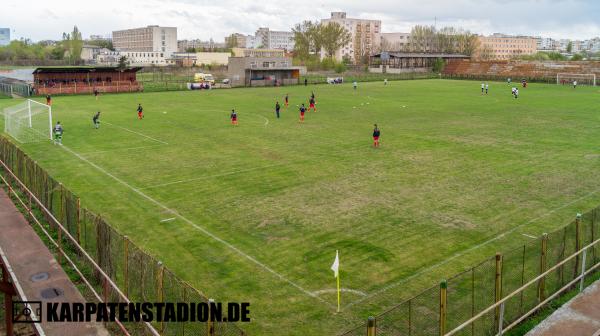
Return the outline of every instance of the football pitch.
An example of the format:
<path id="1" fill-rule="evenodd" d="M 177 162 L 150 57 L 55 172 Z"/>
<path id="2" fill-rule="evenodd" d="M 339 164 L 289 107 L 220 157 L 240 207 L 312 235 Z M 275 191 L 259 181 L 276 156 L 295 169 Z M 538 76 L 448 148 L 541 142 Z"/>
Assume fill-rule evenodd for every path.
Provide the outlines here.
<path id="1" fill-rule="evenodd" d="M 46 142 L 20 145 L 24 150 L 81 199 L 82 205 L 101 215 L 118 230 L 208 296 L 218 301 L 250 302 L 251 322 L 238 325 L 252 335 L 332 335 L 346 330 L 443 279 L 496 253 L 568 224 L 576 214 L 600 205 L 600 92 L 598 88 L 531 84 L 514 100 L 506 83 L 491 82 L 489 95 L 481 95 L 479 81 L 419 80 L 408 81 L 360 83 L 355 91 L 350 84 L 113 95 L 54 97 L 53 116 L 65 127 L 63 147 Z M 339 249 L 342 293 L 341 313 L 336 313 L 336 283 L 330 267 Z M 299 123 L 298 104 L 307 103 L 312 90 L 316 94 L 317 112 L 307 112 L 305 123 Z M 274 104 L 289 92 L 290 106 L 282 109 L 280 120 L 275 117 Z M 381 128 L 381 148 L 373 148 L 371 135 L 374 122 Z M 231 126 L 228 115 L 233 107 L 238 112 L 239 126 Z M 101 128 L 93 129 L 92 115 L 101 110 Z M 145 119 L 137 120 L 136 104 L 143 104 Z M 1 99 L 0 108 L 18 104 L 17 100 Z"/>

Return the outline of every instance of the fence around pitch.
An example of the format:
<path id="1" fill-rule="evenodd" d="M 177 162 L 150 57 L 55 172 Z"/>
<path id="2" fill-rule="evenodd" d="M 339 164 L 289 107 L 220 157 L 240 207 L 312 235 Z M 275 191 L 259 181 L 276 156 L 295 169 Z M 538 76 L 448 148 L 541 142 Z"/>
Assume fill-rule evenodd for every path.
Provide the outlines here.
<path id="1" fill-rule="evenodd" d="M 30 193 L 29 204 L 24 203 L 28 216 L 32 217 L 39 212 L 37 221 L 47 223 L 48 237 L 53 237 L 55 242 L 50 248 L 60 262 L 65 258 L 76 266 L 91 273 L 90 278 L 78 271 L 79 279 L 90 284 L 94 288 L 89 290 L 82 286 L 78 286 L 87 300 L 110 302 L 208 302 L 208 297 L 178 277 L 157 260 L 118 232 L 101 217 L 86 209 L 81 207 L 79 198 L 52 177 L 19 148 L 5 137 L 0 136 L 0 172 L 9 177 L 5 179 L 12 190 L 22 190 L 25 194 Z M 151 326 L 162 335 L 202 335 L 213 336 L 246 334 L 236 324 L 228 322 L 215 322 L 163 323 L 153 322 Z M 125 328 L 133 335 L 147 335 L 151 333 L 137 323 L 123 323 Z"/>
<path id="2" fill-rule="evenodd" d="M 469 321 L 469 325 L 464 326 L 453 335 L 481 335 L 496 334 L 500 325 L 512 327 L 529 313 L 571 286 L 566 286 L 577 280 L 583 282 L 580 277 L 582 268 L 589 271 L 600 265 L 600 243 L 587 247 L 584 259 L 582 249 L 600 238 L 600 206 L 582 215 L 577 215 L 574 221 L 564 227 L 521 246 L 487 259 L 475 266 L 444 281 L 438 286 L 434 286 L 368 320 L 364 323 L 342 334 L 344 336 L 397 336 L 441 336 Z M 470 321 L 474 317 L 494 305 L 494 310 Z M 532 285 L 522 287 L 537 277 L 540 278 Z M 505 300 L 501 310 L 499 301 Z M 547 270 L 552 270 L 542 276 Z"/>

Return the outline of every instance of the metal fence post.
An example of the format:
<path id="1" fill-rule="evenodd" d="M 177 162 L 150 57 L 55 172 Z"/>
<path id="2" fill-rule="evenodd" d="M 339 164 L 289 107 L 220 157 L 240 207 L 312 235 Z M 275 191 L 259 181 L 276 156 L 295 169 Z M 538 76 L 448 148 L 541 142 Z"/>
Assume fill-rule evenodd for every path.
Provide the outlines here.
<path id="1" fill-rule="evenodd" d="M 376 330 L 377 332 L 376 325 L 376 320 L 373 316 L 369 316 L 367 322 L 367 336 L 376 336 Z"/>
<path id="2" fill-rule="evenodd" d="M 209 336 L 214 336 L 215 334 L 214 322 L 212 321 L 211 317 L 212 311 L 212 307 L 215 301 L 213 300 L 215 299 L 209 299 L 208 302 L 208 310 L 209 308 L 208 314 L 207 327 L 207 331 Z"/>
<path id="3" fill-rule="evenodd" d="M 583 251 L 582 256 L 581 275 L 580 283 L 580 287 L 579 291 L 582 292 L 584 287 L 584 283 L 586 267 L 586 261 L 587 249 Z"/>
<path id="4" fill-rule="evenodd" d="M 126 297 L 129 297 L 128 292 L 129 284 L 128 267 L 129 247 L 128 249 L 129 242 L 128 237 L 126 234 L 123 238 L 124 246 L 124 269 L 123 267 L 124 273 L 124 293 Z"/>
<path id="5" fill-rule="evenodd" d="M 502 264 L 503 258 L 501 253 L 496 253 L 495 260 L 495 303 L 499 302 L 502 298 Z M 499 328 L 501 316 L 500 307 L 496 307 L 495 312 L 495 326 Z"/>
<path id="6" fill-rule="evenodd" d="M 547 233 L 543 233 L 541 241 L 541 245 L 540 262 L 539 274 L 543 274 L 547 268 L 547 243 L 548 237 Z M 538 302 L 542 302 L 545 298 L 545 276 L 538 281 Z"/>
<path id="7" fill-rule="evenodd" d="M 164 298 L 163 296 L 164 292 L 163 289 L 164 289 L 163 285 L 164 285 L 163 279 L 164 273 L 164 267 L 162 262 L 158 261 L 157 265 L 158 265 L 157 287 L 157 301 L 162 303 Z M 164 323 L 161 319 L 160 326 L 160 328 L 161 334 L 164 330 Z"/>
<path id="8" fill-rule="evenodd" d="M 445 335 L 446 331 L 447 308 L 447 281 L 443 280 L 440 284 L 440 292 L 439 315 L 439 335 L 441 336 Z"/>
<path id="9" fill-rule="evenodd" d="M 77 241 L 80 245 L 81 243 L 81 239 L 80 241 L 81 235 L 81 220 L 80 216 L 81 210 L 80 200 L 81 199 L 77 198 L 76 205 L 76 227 Z"/>
<path id="10" fill-rule="evenodd" d="M 582 215 L 579 213 L 577 213 L 575 223 L 575 230 L 576 228 L 575 237 L 575 250 L 576 252 L 580 251 L 581 247 L 581 221 Z M 580 255 L 575 256 L 575 263 L 574 272 L 576 278 L 578 271 L 580 267 Z"/>

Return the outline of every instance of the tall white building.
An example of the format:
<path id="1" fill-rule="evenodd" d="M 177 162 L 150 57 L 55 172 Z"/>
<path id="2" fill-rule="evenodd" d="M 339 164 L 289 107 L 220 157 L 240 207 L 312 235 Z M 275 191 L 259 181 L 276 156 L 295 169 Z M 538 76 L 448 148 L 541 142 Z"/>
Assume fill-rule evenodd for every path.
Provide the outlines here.
<path id="1" fill-rule="evenodd" d="M 285 31 L 274 31 L 267 28 L 259 28 L 256 32 L 254 38 L 253 44 L 255 48 L 276 49 L 284 49 L 290 51 L 294 49 L 294 33 Z"/>
<path id="2" fill-rule="evenodd" d="M 9 44 L 10 42 L 10 29 L 8 28 L 0 28 L 0 46 L 4 46 Z"/>
<path id="3" fill-rule="evenodd" d="M 334 55 L 335 59 L 340 61 L 346 58 L 356 62 L 365 57 L 378 50 L 381 44 L 381 21 L 364 19 L 348 18 L 345 12 L 332 12 L 330 18 L 321 20 L 321 24 L 327 24 L 332 22 L 337 23 L 347 30 L 351 36 L 350 42 L 340 48 Z M 323 58 L 325 54 L 323 50 L 321 54 Z"/>
<path id="4" fill-rule="evenodd" d="M 158 52 L 166 55 L 170 55 L 174 52 L 177 52 L 177 27 L 162 27 L 155 25 L 142 28 L 129 29 L 125 30 L 113 31 L 112 35 L 113 45 L 117 51 L 130 52 Z"/>

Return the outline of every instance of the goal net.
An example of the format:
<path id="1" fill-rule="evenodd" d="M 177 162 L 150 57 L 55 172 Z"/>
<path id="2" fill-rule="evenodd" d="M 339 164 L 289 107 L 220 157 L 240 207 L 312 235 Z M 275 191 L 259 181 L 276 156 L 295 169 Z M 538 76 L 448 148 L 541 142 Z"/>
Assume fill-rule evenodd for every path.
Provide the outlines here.
<path id="1" fill-rule="evenodd" d="M 4 109 L 5 132 L 16 140 L 21 143 L 28 143 L 44 141 L 52 138 L 52 120 L 51 107 L 47 105 L 29 99 L 21 103 Z"/>
<path id="2" fill-rule="evenodd" d="M 585 74 L 563 73 L 558 73 L 557 76 L 557 84 L 570 85 L 576 81 L 578 85 L 585 85 L 596 86 L 596 74 Z"/>

